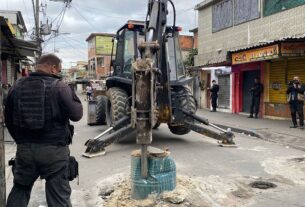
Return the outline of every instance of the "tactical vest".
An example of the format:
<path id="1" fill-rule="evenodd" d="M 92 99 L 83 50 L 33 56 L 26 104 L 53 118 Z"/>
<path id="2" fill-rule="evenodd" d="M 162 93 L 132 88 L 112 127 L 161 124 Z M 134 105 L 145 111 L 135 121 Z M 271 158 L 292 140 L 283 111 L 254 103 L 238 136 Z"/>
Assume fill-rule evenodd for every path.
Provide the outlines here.
<path id="1" fill-rule="evenodd" d="M 18 139 L 34 139 L 30 141 L 37 139 L 42 139 L 36 141 L 43 143 L 55 142 L 64 143 L 67 135 L 66 134 L 68 119 L 56 116 L 55 114 L 61 114 L 60 109 L 57 103 L 56 97 L 53 95 L 55 86 L 59 79 L 44 75 L 38 76 L 31 76 L 18 80 L 15 86 L 14 93 L 14 100 L 13 123 L 19 134 Z"/>

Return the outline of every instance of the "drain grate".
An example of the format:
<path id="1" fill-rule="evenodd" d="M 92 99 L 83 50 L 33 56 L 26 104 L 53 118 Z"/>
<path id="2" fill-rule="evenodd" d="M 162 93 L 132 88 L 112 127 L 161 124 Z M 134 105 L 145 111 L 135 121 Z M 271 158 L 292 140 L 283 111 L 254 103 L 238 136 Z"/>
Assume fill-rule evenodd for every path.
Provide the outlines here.
<path id="1" fill-rule="evenodd" d="M 252 186 L 252 188 L 265 189 L 275 188 L 278 186 L 273 183 L 264 181 L 256 181 L 254 182 L 253 182 L 249 184 L 251 188 Z"/>

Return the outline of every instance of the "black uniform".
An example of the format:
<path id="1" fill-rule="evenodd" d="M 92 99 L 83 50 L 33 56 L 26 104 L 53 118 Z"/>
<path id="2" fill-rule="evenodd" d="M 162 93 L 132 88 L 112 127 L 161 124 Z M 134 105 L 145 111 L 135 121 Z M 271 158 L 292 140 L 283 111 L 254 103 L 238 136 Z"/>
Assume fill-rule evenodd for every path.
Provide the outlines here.
<path id="1" fill-rule="evenodd" d="M 218 84 L 214 84 L 211 89 L 209 89 L 211 93 L 211 98 L 213 111 L 216 111 L 217 105 L 218 94 L 219 90 L 219 86 Z"/>
<path id="2" fill-rule="evenodd" d="M 255 114 L 256 119 L 258 116 L 260 105 L 260 100 L 261 94 L 263 91 L 263 85 L 260 83 L 255 83 L 253 87 L 250 92 L 251 92 L 252 99 L 251 100 L 250 113 L 250 117 L 253 117 L 253 114 Z"/>
<path id="3" fill-rule="evenodd" d="M 295 127 L 297 127 L 297 118 L 296 114 L 298 113 L 300 126 L 303 127 L 304 127 L 304 104 L 304 99 L 305 85 L 301 85 L 297 87 L 294 87 L 292 83 L 288 88 L 287 90 L 288 100 L 290 106 L 291 114 L 293 125 Z"/>
<path id="4" fill-rule="evenodd" d="M 18 80 L 9 93 L 7 99 L 7 104 L 5 110 L 5 122 L 8 129 L 17 144 L 16 160 L 14 171 L 14 185 L 8 198 L 7 207 L 26 207 L 29 201 L 32 187 L 38 177 L 46 180 L 46 198 L 49 207 L 71 206 L 70 198 L 71 192 L 68 176 L 69 147 L 73 134 L 68 120 L 77 121 L 81 119 L 83 113 L 81 102 L 69 86 L 59 81 L 59 77 L 42 73 L 32 73 L 29 77 Z"/>

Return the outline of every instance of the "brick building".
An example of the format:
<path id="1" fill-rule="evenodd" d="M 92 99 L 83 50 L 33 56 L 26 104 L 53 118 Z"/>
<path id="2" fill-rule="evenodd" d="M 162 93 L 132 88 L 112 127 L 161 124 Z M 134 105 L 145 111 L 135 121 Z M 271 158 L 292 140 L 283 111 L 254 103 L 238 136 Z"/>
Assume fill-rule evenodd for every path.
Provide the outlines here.
<path id="1" fill-rule="evenodd" d="M 292 0 L 206 0 L 196 6 L 199 13 L 198 26 L 198 51 L 197 64 L 203 67 L 212 66 L 216 67 L 223 66 L 227 66 L 231 67 L 231 77 L 230 88 L 232 95 L 232 111 L 236 113 L 245 112 L 249 112 L 249 108 L 251 96 L 249 90 L 253 83 L 253 78 L 258 77 L 265 86 L 261 107 L 261 116 L 286 118 L 290 116 L 289 108 L 286 99 L 286 90 L 288 81 L 298 74 L 305 83 L 305 24 L 301 20 L 305 18 L 305 0 L 296 1 Z"/>
<path id="2" fill-rule="evenodd" d="M 115 35 L 114 34 L 102 33 L 92 33 L 86 40 L 88 43 L 88 64 L 89 78 L 94 79 L 102 79 L 106 78 L 109 74 L 110 70 L 111 57 L 112 45 L 112 40 Z"/>
<path id="3" fill-rule="evenodd" d="M 193 36 L 185 35 L 179 35 L 180 48 L 182 53 L 182 56 L 183 60 L 187 60 L 186 59 L 189 54 L 189 53 L 194 46 L 194 40 Z"/>

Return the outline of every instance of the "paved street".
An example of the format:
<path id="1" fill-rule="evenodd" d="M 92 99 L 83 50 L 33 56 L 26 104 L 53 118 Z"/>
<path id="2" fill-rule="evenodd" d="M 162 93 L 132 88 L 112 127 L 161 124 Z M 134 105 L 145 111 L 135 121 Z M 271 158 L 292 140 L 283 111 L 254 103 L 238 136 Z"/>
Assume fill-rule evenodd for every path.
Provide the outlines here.
<path id="1" fill-rule="evenodd" d="M 177 174 L 180 176 L 187 176 L 199 183 L 206 194 L 207 200 L 211 201 L 213 206 L 305 206 L 304 192 L 305 188 L 305 152 L 287 147 L 276 143 L 267 142 L 263 140 L 243 135 L 237 135 L 236 140 L 238 148 L 222 148 L 217 145 L 215 140 L 193 133 L 183 136 L 178 136 L 170 134 L 166 125 L 162 125 L 159 129 L 154 131 L 154 137 L 153 146 L 161 148 L 169 148 L 177 166 Z M 130 168 L 130 155 L 131 151 L 138 148 L 134 141 L 134 136 L 130 136 L 128 140 L 117 143 L 109 147 L 105 156 L 89 159 L 80 156 L 85 149 L 84 144 L 87 139 L 93 137 L 104 130 L 105 127 L 96 126 L 92 127 L 86 125 L 86 117 L 84 117 L 81 122 L 75 124 L 76 128 L 75 133 L 74 142 L 71 148 L 72 155 L 76 156 L 80 163 L 80 182 L 78 186 L 76 181 L 72 182 L 73 192 L 72 198 L 74 206 L 96 206 L 87 200 L 94 200 L 96 187 L 98 183 L 106 179 L 110 179 L 118 175 L 123 176 L 128 176 Z M 40 205 L 46 205 L 44 200 L 43 181 L 37 181 L 32 195 L 31 206 L 36 207 Z M 264 190 L 253 189 L 247 184 L 259 180 L 270 181 L 278 186 L 274 189 Z M 12 149 L 13 144 L 7 144 L 7 159 L 13 154 Z M 8 177 L 8 189 L 10 189 L 12 181 L 12 176 Z"/>
<path id="2" fill-rule="evenodd" d="M 297 129 L 291 129 L 290 127 L 292 124 L 291 120 L 282 120 L 260 119 L 250 119 L 244 115 L 234 114 L 219 112 L 215 113 L 211 113 L 207 110 L 199 110 L 198 114 L 207 118 L 212 122 L 217 124 L 223 126 L 234 128 L 240 133 L 251 134 L 267 141 L 278 143 L 283 145 L 288 146 L 305 151 L 305 130 Z"/>
<path id="3" fill-rule="evenodd" d="M 17 145 L 7 131 L 5 123 L 19 143 L 35 143 L 64 145 L 70 142 L 74 133 L 70 153 L 79 162 L 79 177 L 71 182 L 72 196 L 67 188 L 67 180 L 72 178 L 77 165 L 70 156 L 69 164 L 61 161 L 69 154 L 68 150 L 52 146 L 33 145 L 32 156 L 18 144 L 18 155 L 26 157 L 24 162 L 17 160 L 16 172 L 25 175 L 28 169 L 47 177 L 48 199 L 46 203 L 45 180 L 38 179 L 34 184 L 29 207 L 47 207 L 47 203 L 56 207 L 71 202 L 74 207 L 305 207 L 305 132 L 304 128 L 305 94 L 305 23 L 305 0 L 187 0 L 114 0 L 110 1 L 54 0 L 6 0 L 5 4 L 0 2 L 0 87 L 1 120 L 5 119 L 2 130 L 0 157 L 2 158 L 0 179 L 0 207 L 5 207 L 5 196 L 9 195 L 14 183 L 14 176 L 9 161 L 15 157 Z M 86 99 L 97 105 L 90 105 L 90 119 L 96 114 L 95 120 L 89 120 L 89 124 L 104 122 L 105 110 L 108 124 L 118 123 L 111 129 L 119 130 L 114 135 L 126 134 L 106 148 L 106 154 L 89 159 L 82 156 L 87 148 L 84 143 L 102 133 L 110 131 L 107 126 L 88 126 L 88 104 Z M 147 143 L 148 126 L 151 118 L 158 122 L 170 120 L 169 127 L 166 123 L 153 130 L 152 148 L 136 144 L 136 133 L 128 134 L 126 127 L 118 129 L 122 123 L 129 121 L 142 136 L 140 143 Z M 202 134 L 220 137 L 217 133 L 234 132 L 235 146 L 220 146 L 219 141 Z M 197 120 L 207 124 L 208 132 L 187 122 Z M 11 196 L 13 205 L 20 206 L 23 199 L 19 196 Z M 187 132 L 189 127 L 202 133 L 192 132 L 184 136 L 174 135 Z M 20 166 L 27 161 L 34 162 L 35 166 Z M 74 132 L 66 120 L 74 120 Z M 122 118 L 128 112 L 132 115 L 132 120 Z M 62 175 L 58 169 L 66 170 L 69 176 Z M 84 108 L 81 120 L 82 107 L 76 95 L 80 98 Z M 20 193 L 21 186 L 17 186 L 16 195 Z M 134 200 L 141 197 L 148 197 L 144 200 Z M 187 128 L 179 127 L 183 123 Z M 157 164 L 153 170 L 155 159 Z"/>

